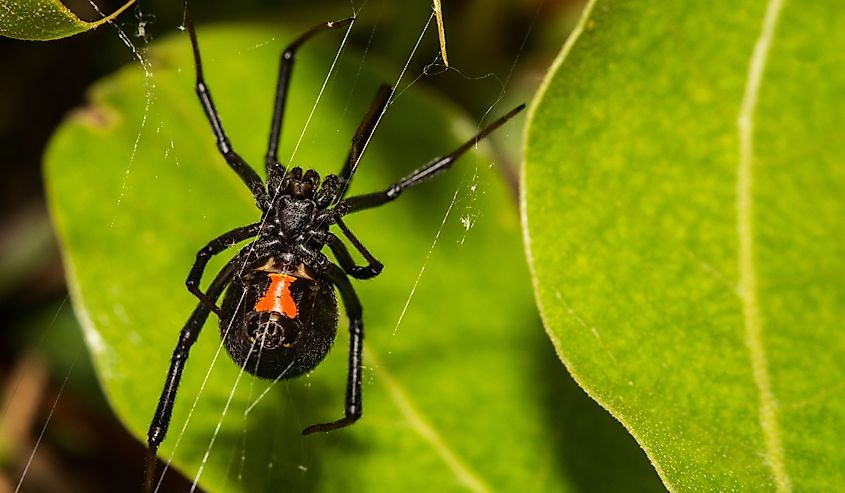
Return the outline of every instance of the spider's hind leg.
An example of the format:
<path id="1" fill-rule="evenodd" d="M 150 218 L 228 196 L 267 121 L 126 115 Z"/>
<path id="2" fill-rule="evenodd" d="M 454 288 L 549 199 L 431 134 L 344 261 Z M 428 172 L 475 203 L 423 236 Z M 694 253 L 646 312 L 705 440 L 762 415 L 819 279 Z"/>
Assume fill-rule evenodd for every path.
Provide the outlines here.
<path id="1" fill-rule="evenodd" d="M 167 433 L 177 392 L 190 351 L 211 311 L 207 305 L 201 302 L 197 305 L 180 333 L 177 344 L 172 354 L 169 370 L 153 417 L 149 426 L 147 436 L 148 450 L 145 466 L 145 492 L 150 493 L 153 488 L 157 450 Z M 243 250 L 222 268 L 210 285 L 205 295 L 213 304 L 219 297 L 249 254 L 249 250 Z"/>
<path id="2" fill-rule="evenodd" d="M 302 431 L 303 435 L 334 430 L 351 425 L 362 416 L 362 362 L 364 330 L 362 316 L 362 308 L 359 300 L 348 278 L 340 268 L 333 264 L 329 264 L 324 274 L 339 290 L 349 320 L 350 342 L 348 360 L 348 367 L 344 417 L 334 421 L 309 426 Z"/>

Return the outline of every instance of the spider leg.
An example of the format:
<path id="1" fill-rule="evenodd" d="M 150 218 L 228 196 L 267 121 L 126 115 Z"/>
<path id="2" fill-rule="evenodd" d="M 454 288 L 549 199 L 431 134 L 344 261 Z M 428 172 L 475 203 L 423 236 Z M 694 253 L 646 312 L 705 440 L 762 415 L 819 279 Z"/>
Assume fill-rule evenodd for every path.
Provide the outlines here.
<path id="1" fill-rule="evenodd" d="M 372 136 L 378 123 L 383 115 L 386 108 L 393 93 L 393 88 L 387 84 L 382 84 L 379 89 L 367 113 L 360 123 L 352 140 L 350 151 L 344 166 L 338 176 L 343 184 L 343 190 L 340 195 L 339 199 L 343 199 L 349 188 L 349 184 L 366 145 Z"/>
<path id="2" fill-rule="evenodd" d="M 362 360 L 364 331 L 362 317 L 362 308 L 357 296 L 348 278 L 340 268 L 333 264 L 328 264 L 324 275 L 339 289 L 349 319 L 350 341 L 345 408 L 345 414 L 343 418 L 327 423 L 317 424 L 309 426 L 302 431 L 303 435 L 319 432 L 325 432 L 349 426 L 362 416 L 362 398 L 361 394 L 362 374 Z"/>
<path id="3" fill-rule="evenodd" d="M 365 268 L 356 266 L 353 273 L 344 267 L 345 270 L 357 279 L 368 279 L 374 277 L 380 273 L 383 268 L 383 264 L 374 257 L 352 232 L 340 217 L 336 217 L 335 222 L 347 238 L 363 257 L 367 260 L 368 264 Z M 338 242 L 345 250 L 345 246 L 342 242 Z"/>
<path id="4" fill-rule="evenodd" d="M 228 138 L 225 133 L 219 116 L 212 99 L 210 91 L 206 84 L 204 79 L 200 54 L 197 38 L 187 0 L 184 1 L 184 12 L 185 22 L 191 42 L 195 64 L 196 78 L 196 92 L 215 136 L 218 149 L 232 169 L 236 172 L 252 193 L 260 210 L 266 210 L 269 206 L 269 199 L 263 183 L 258 174 L 234 151 Z"/>
<path id="5" fill-rule="evenodd" d="M 340 265 L 347 274 L 357 279 L 368 279 L 376 276 L 383 270 L 383 264 L 373 257 L 370 253 L 348 228 L 343 222 L 338 219 L 336 221 L 344 234 L 367 261 L 369 265 L 363 266 L 356 265 L 344 243 L 338 237 L 333 234 L 329 233 L 327 237 L 327 243 Z"/>
<path id="6" fill-rule="evenodd" d="M 477 143 L 506 122 L 515 115 L 524 109 L 525 105 L 521 104 L 489 125 L 480 132 L 446 156 L 436 158 L 423 167 L 415 171 L 383 191 L 351 197 L 340 202 L 336 207 L 342 210 L 346 214 L 375 207 L 394 200 L 406 189 L 410 188 L 447 170 L 453 165 L 456 160 Z"/>
<path id="7" fill-rule="evenodd" d="M 268 178 L 273 167 L 278 161 L 278 147 L 290 79 L 294 64 L 294 56 L 296 51 L 300 46 L 314 35 L 320 32 L 341 27 L 347 25 L 356 18 L 351 17 L 345 19 L 323 23 L 313 27 L 301 35 L 289 45 L 281 55 L 272 122 L 267 153 L 264 161 Z"/>
<path id="8" fill-rule="evenodd" d="M 148 493 L 152 491 L 156 457 L 159 445 L 165 438 L 170 421 L 175 398 L 189 352 L 197 338 L 210 312 L 209 307 L 203 303 L 199 303 L 194 310 L 181 331 L 178 342 L 173 352 L 169 369 L 159 401 L 148 431 L 148 450 L 145 466 L 145 491 Z M 224 266 L 209 286 L 206 295 L 212 303 L 221 295 L 225 288 L 231 281 L 236 271 L 251 251 L 245 248 Z"/>
<path id="9" fill-rule="evenodd" d="M 243 227 L 237 228 L 221 235 L 211 241 L 204 247 L 197 252 L 196 259 L 186 280 L 185 284 L 188 290 L 193 294 L 209 309 L 222 318 L 221 309 L 206 294 L 201 291 L 200 286 L 201 279 L 208 262 L 214 256 L 229 248 L 235 244 L 248 238 L 256 236 L 259 232 L 262 223 L 256 223 Z"/>

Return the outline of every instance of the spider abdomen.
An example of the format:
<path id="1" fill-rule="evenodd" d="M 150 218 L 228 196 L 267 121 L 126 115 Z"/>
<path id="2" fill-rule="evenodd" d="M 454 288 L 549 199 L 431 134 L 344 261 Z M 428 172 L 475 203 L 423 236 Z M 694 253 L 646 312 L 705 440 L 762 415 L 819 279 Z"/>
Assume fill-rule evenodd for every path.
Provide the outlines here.
<path id="1" fill-rule="evenodd" d="M 221 338 L 231 358 L 247 371 L 257 376 L 270 379 L 284 379 L 299 376 L 315 368 L 329 352 L 335 338 L 338 319 L 337 302 L 332 285 L 316 276 L 311 276 L 304 265 L 300 264 L 294 268 L 278 265 L 272 257 L 263 265 L 246 272 L 234 280 L 227 290 L 221 307 L 224 314 L 231 314 L 229 318 L 220 320 Z"/>

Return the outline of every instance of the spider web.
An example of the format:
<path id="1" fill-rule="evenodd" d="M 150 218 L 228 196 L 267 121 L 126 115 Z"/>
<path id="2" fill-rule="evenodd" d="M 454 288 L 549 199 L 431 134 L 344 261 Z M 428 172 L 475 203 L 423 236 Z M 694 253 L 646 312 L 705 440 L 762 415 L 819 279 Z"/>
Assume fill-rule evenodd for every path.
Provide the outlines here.
<path id="1" fill-rule="evenodd" d="M 288 407 L 299 428 L 319 420 L 310 412 L 308 417 L 297 409 L 311 405 L 298 402 L 290 385 L 279 378 L 265 385 L 250 376 L 243 380 L 244 369 L 241 367 L 222 406 L 210 440 L 204 451 L 200 466 L 193 479 L 191 491 L 196 489 L 202 477 L 210 455 L 220 451 L 214 445 L 238 389 L 245 385 L 249 403 L 240 417 L 243 423 L 240 450 L 233 451 L 228 478 L 244 485 L 247 459 L 253 447 L 249 440 L 248 426 L 259 404 L 282 387 Z M 418 272 L 393 327 L 392 337 L 398 337 L 408 309 L 412 309 L 417 287 L 426 274 L 426 268 L 449 221 L 458 221 L 463 229 L 463 235 L 456 241 L 463 244 L 476 222 L 482 219 L 483 213 L 475 204 L 483 189 L 479 189 L 477 163 L 463 163 L 465 180 L 454 189 L 436 230 L 431 232 L 432 242 L 424 257 L 416 259 L 419 264 Z M 167 133 L 161 122 L 155 129 L 149 128 L 149 119 L 156 96 L 155 69 L 146 57 L 148 16 L 143 13 L 139 2 L 136 6 L 136 21 L 132 38 L 120 25 L 112 24 L 119 40 L 129 51 L 144 74 L 144 107 L 142 119 L 137 122 L 137 133 L 128 162 L 124 163 L 124 172 L 120 193 L 113 206 L 114 213 L 110 229 L 121 215 L 124 191 L 134 169 L 136 152 L 145 132 Z M 385 112 L 379 116 L 379 124 L 389 109 L 408 89 L 426 76 L 436 75 L 442 68 L 436 51 L 421 54 L 418 50 L 424 37 L 436 34 L 432 29 L 433 11 L 429 18 L 420 18 L 420 29 L 407 48 L 408 55 L 392 87 L 396 88 Z M 213 359 L 207 362 L 192 360 L 185 372 L 205 373 L 199 390 L 194 396 L 179 395 L 176 406 L 184 406 L 191 402 L 187 417 L 182 423 L 172 422 L 168 439 L 173 445 L 167 461 L 157 470 L 158 480 L 154 489 L 158 491 L 173 459 L 179 456 L 183 439 L 189 426 L 205 426 L 206 423 L 192 423 L 197 407 L 206 396 L 206 389 L 223 347 L 222 341 L 217 344 Z M 318 110 L 324 90 L 336 82 L 333 78 L 334 69 L 342 55 L 350 34 L 355 29 L 361 29 L 355 20 L 347 29 L 293 150 L 289 162 L 293 162 L 308 132 L 312 117 L 320 118 Z M 454 65 L 447 69 L 466 79 L 477 80 L 491 78 L 501 87 L 500 93 L 484 113 L 485 120 L 504 97 L 517 57 L 504 81 L 494 74 L 475 76 L 464 74 Z M 292 443 L 279 443 L 284 430 L 280 427 L 267 433 L 271 435 L 271 453 L 266 465 L 269 476 L 279 464 L 278 450 L 290 448 Z M 360 75 L 370 49 L 370 43 L 379 29 L 387 29 L 378 16 L 369 29 L 369 40 L 364 49 L 358 70 Z M 305 440 L 317 441 L 320 447 L 329 448 L 338 446 L 333 436 L 300 439 L 299 447 L 305 449 Z M 351 13 L 361 18 L 373 10 L 366 0 L 359 5 L 354 1 L 350 2 Z M 169 147 L 163 150 L 165 159 L 172 158 L 179 166 L 178 139 L 171 138 Z M 432 59 L 422 72 L 408 76 L 408 67 L 420 57 Z M 358 86 L 358 74 L 348 89 L 347 102 L 341 112 L 345 115 Z M 316 465 L 306 461 L 295 466 L 305 475 Z M 211 320 L 206 325 L 202 338 L 215 337 L 210 327 L 217 320 Z M 341 308 L 340 332 L 345 329 L 346 319 Z M 333 353 L 337 357 L 345 352 L 345 347 L 337 347 Z M 252 48 L 257 49 L 277 41 L 270 39 Z M 373 380 L 372 364 L 364 369 Z M 389 345 L 386 349 L 387 359 L 393 354 Z M 305 388 L 310 388 L 310 377 L 306 376 Z M 452 213 L 461 210 L 459 219 L 455 219 Z M 180 327 L 173 327 L 174 341 Z M 213 270 L 211 265 L 206 274 L 206 280 Z M 19 480 L 22 485 L 26 475 L 26 470 Z M 483 120 L 477 124 L 476 131 L 483 126 Z M 100 12 L 96 5 L 89 1 L 93 8 Z M 357 169 L 360 163 L 356 162 L 352 169 Z M 228 489 L 234 487 L 229 484 L 222 487 Z M 41 434 L 49 424 L 49 417 Z M 369 141 L 364 144 L 364 150 L 369 145 Z M 415 259 L 406 259 L 413 264 Z M 366 308 L 367 300 L 362 297 Z M 196 3 L 195 10 L 201 8 Z"/>
<path id="2" fill-rule="evenodd" d="M 28 368 L 25 375 L 21 374 L 14 381 L 10 381 L 10 386 L 4 393 L 4 403 L 0 412 L 0 437 L 9 438 L 4 435 L 12 429 L 8 427 L 28 428 L 27 424 L 23 423 L 35 418 L 29 415 L 32 410 L 23 416 L 21 408 L 15 412 L 14 407 L 25 408 L 28 404 L 19 405 L 19 400 L 33 404 L 38 404 L 32 400 L 38 398 L 37 394 L 44 392 L 43 388 L 23 388 L 30 386 L 42 387 L 47 382 L 39 382 L 39 377 L 30 375 L 32 368 Z M 14 489 L 15 493 L 21 491 L 30 468 L 43 440 L 56 409 L 63 395 L 79 359 L 81 348 L 76 348 L 73 352 L 70 364 L 51 404 L 46 418 L 31 449 L 27 455 Z M 28 352 L 32 355 L 38 355 L 43 353 L 48 339 L 56 334 L 55 328 L 59 318 L 65 315 L 70 308 L 68 303 L 69 297 L 65 296 L 56 308 L 49 322 L 41 328 L 37 343 Z M 29 445 L 24 436 L 20 436 L 16 445 L 22 454 Z M 44 378 L 48 369 L 43 363 L 29 363 L 36 365 L 40 371 L 45 373 Z M 0 489 L 8 487 L 11 492 L 11 484 L 0 483 Z M 19 394 L 25 390 L 26 395 Z M 18 433 L 24 434 L 18 429 Z"/>
<path id="3" fill-rule="evenodd" d="M 114 29 L 119 40 L 130 52 L 134 61 L 144 72 L 144 115 L 138 124 L 139 128 L 134 142 L 130 158 L 126 166 L 119 196 L 114 205 L 116 211 L 108 228 L 114 227 L 114 219 L 118 217 L 118 210 L 121 204 L 127 181 L 131 174 L 136 152 L 147 124 L 147 117 L 154 99 L 155 90 L 154 75 L 151 66 L 146 57 L 145 52 L 148 41 L 145 30 L 146 19 L 138 0 L 135 7 L 135 15 L 138 22 L 135 36 L 141 41 L 140 48 L 119 24 L 113 20 L 108 22 L 110 28 Z M 74 373 L 82 351 L 79 347 L 73 351 L 71 361 L 52 402 L 47 415 L 23 467 L 13 492 L 27 491 L 26 480 L 56 410 Z M 34 350 L 38 354 L 48 338 L 54 337 L 57 319 L 71 306 L 67 303 L 70 296 L 66 296 L 58 306 L 49 324 L 45 325 Z M 16 398 L 21 384 L 21 380 L 14 382 L 1 413 L 0 417 L 5 418 L 11 404 Z M 97 335 L 89 332 L 85 334 L 88 346 L 92 348 L 103 344 Z M 100 17 L 106 17 L 97 4 L 90 0 L 86 0 L 91 7 Z M 0 435 L 4 430 L 0 429 Z"/>

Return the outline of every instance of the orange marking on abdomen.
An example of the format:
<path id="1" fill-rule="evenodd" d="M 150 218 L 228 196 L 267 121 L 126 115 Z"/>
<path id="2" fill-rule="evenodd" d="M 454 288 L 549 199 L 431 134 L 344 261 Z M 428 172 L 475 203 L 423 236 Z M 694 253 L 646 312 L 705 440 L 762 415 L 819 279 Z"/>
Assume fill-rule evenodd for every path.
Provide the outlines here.
<path id="1" fill-rule="evenodd" d="M 290 284 L 298 278 L 289 275 L 276 273 L 271 273 L 269 276 L 271 281 L 263 297 L 259 299 L 254 308 L 255 311 L 263 312 L 270 311 L 280 313 L 290 318 L 296 318 L 298 311 L 290 290 Z"/>

